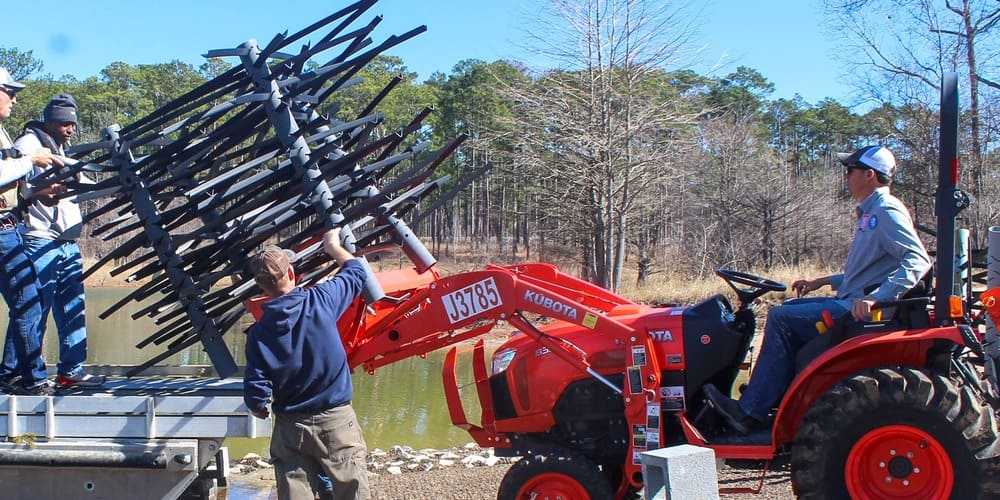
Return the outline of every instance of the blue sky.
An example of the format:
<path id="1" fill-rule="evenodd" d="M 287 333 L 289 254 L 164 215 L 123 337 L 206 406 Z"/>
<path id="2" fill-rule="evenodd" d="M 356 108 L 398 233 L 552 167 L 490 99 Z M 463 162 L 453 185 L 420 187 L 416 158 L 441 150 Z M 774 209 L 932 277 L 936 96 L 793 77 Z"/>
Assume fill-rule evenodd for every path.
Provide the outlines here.
<path id="1" fill-rule="evenodd" d="M 30 50 L 45 63 L 44 72 L 58 76 L 70 74 L 82 79 L 96 74 L 114 60 L 134 64 L 159 63 L 177 59 L 197 65 L 203 61 L 201 55 L 210 49 L 233 47 L 253 37 L 263 45 L 280 31 L 294 32 L 345 5 L 348 1 L 294 0 L 265 1 L 259 0 L 65 1 L 13 2 L 4 6 L 5 24 L 0 46 Z M 811 104 L 829 96 L 849 105 L 852 93 L 836 76 L 844 72 L 832 58 L 834 45 L 822 27 L 819 0 L 709 0 L 704 5 L 698 37 L 705 68 L 721 58 L 730 63 L 714 74 L 721 76 L 742 65 L 757 69 L 776 86 L 775 96 L 790 98 L 797 93 Z M 366 22 L 379 13 L 385 19 L 376 31 L 376 40 L 425 24 L 428 31 L 389 53 L 403 58 L 409 68 L 425 79 L 435 71 L 447 73 L 461 59 L 474 58 L 492 61 L 503 57 L 530 61 L 532 56 L 522 48 L 525 28 L 546 0 L 381 0 L 361 19 Z"/>

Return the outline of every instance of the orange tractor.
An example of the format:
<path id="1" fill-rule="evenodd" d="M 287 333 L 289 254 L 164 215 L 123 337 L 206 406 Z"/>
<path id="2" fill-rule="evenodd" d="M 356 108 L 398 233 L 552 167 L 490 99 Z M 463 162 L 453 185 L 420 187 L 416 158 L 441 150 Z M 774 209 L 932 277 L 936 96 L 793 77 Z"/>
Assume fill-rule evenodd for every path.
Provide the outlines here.
<path id="1" fill-rule="evenodd" d="M 475 344 L 472 365 L 482 418 L 477 424 L 469 421 L 459 395 L 455 347 L 448 352 L 442 373 L 452 422 L 468 431 L 478 444 L 495 448 L 497 455 L 523 457 L 506 473 L 498 498 L 627 498 L 643 487 L 641 452 L 684 443 L 711 448 L 719 458 L 769 461 L 790 451 L 793 487 L 797 495 L 808 498 L 976 498 L 1000 493 L 994 457 L 997 453 L 996 395 L 981 368 L 988 364 L 977 322 L 953 293 L 954 258 L 942 249 L 954 248 L 955 217 L 968 199 L 957 187 L 957 100 L 954 79 L 946 79 L 942 117 L 942 164 L 939 197 L 964 203 L 939 204 L 937 288 L 879 307 L 896 307 L 894 318 L 850 327 L 839 320 L 799 357 L 799 372 L 773 415 L 773 426 L 742 437 L 728 433 L 701 391 L 706 382 L 734 390 L 757 327 L 753 306 L 756 298 L 786 286 L 764 278 L 730 270 L 716 272 L 734 290 L 739 301 L 735 307 L 721 294 L 686 307 L 645 306 L 568 275 L 547 264 L 521 264 L 441 277 L 433 269 L 396 271 L 378 276 L 389 299 L 370 304 L 359 301 L 338 322 L 352 366 L 371 371 L 387 364 L 483 335 L 503 320 L 518 330 L 487 359 L 482 339 Z M 552 320 L 540 327 L 531 320 L 538 315 Z"/>

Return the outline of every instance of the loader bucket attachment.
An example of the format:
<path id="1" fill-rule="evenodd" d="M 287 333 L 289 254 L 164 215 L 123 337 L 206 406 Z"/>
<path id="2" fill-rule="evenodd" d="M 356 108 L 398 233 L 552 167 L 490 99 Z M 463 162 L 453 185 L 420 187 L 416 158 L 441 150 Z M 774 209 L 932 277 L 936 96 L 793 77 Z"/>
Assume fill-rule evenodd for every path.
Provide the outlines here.
<path id="1" fill-rule="evenodd" d="M 485 353 L 483 339 L 476 341 L 473 353 L 473 363 L 474 377 L 482 411 L 481 426 L 470 423 L 466 414 L 460 397 L 458 379 L 456 371 L 457 347 L 451 348 L 447 353 L 443 364 L 442 375 L 445 395 L 453 425 L 466 430 L 480 446 L 509 447 L 511 443 L 503 435 L 496 433 L 494 425 L 494 415 L 492 397 L 490 392 L 489 381 L 485 363 Z"/>

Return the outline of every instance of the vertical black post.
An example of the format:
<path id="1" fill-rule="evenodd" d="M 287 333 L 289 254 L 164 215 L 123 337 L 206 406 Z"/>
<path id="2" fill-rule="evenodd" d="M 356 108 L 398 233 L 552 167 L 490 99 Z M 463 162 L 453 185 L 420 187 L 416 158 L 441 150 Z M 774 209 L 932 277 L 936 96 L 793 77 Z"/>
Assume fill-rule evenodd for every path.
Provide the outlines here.
<path id="1" fill-rule="evenodd" d="M 130 198 L 134 211 L 142 223 L 145 237 L 153 249 L 177 295 L 178 301 L 185 309 L 193 327 L 198 333 L 201 342 L 220 378 L 225 378 L 235 375 L 238 368 L 228 348 L 222 339 L 223 333 L 208 313 L 203 299 L 190 274 L 186 271 L 173 243 L 171 235 L 162 227 L 160 214 L 147 187 L 135 169 L 129 144 L 121 144 L 117 128 L 107 128 L 105 132 L 106 138 L 113 143 L 111 161 L 118 171 L 124 191 Z M 136 375 L 135 371 L 129 371 L 128 376 Z"/>
<path id="2" fill-rule="evenodd" d="M 945 73 L 942 78 L 940 120 L 940 143 L 938 189 L 936 194 L 937 238 L 936 273 L 937 277 L 935 303 L 935 322 L 938 327 L 953 323 L 950 317 L 950 297 L 954 290 L 956 221 L 960 212 L 969 205 L 969 196 L 958 188 L 959 172 L 959 129 L 959 111 L 957 77 L 956 73 Z"/>

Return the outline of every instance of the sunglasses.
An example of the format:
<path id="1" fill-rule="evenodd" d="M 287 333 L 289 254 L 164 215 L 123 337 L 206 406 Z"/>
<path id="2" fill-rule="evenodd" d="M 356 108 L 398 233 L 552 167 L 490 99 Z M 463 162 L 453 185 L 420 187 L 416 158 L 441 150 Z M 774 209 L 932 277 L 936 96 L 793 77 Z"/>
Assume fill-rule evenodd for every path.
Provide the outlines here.
<path id="1" fill-rule="evenodd" d="M 0 90 L 11 98 L 14 98 L 17 93 L 17 90 L 14 90 L 4 86 L 0 86 Z"/>
<path id="2" fill-rule="evenodd" d="M 870 168 L 856 164 L 852 165 L 845 166 L 844 172 L 844 176 L 849 176 L 852 170 L 867 170 Z"/>

